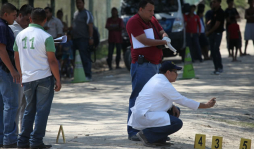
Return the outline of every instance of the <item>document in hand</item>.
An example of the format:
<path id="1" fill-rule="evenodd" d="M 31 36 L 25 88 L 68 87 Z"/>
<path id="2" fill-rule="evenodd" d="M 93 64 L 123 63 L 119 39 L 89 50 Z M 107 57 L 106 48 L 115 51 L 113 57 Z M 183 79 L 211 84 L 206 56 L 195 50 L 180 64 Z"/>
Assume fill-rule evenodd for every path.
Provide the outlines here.
<path id="1" fill-rule="evenodd" d="M 58 38 L 54 39 L 54 43 L 65 43 L 67 40 L 67 36 L 65 35 L 63 36 L 62 36 Z"/>
<path id="2" fill-rule="evenodd" d="M 133 49 L 143 48 L 146 47 L 150 47 L 148 46 L 147 46 L 141 43 L 131 34 L 132 41 L 133 47 Z M 156 39 L 154 37 L 154 33 L 152 28 L 151 28 L 144 30 L 146 37 L 150 39 Z"/>

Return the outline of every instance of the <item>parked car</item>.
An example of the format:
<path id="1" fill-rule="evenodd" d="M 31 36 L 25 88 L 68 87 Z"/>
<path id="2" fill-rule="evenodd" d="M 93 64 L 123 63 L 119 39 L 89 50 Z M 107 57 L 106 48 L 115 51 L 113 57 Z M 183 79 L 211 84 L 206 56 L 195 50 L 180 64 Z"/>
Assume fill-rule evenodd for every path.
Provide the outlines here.
<path id="1" fill-rule="evenodd" d="M 170 37 L 172 46 L 178 51 L 175 55 L 171 50 L 167 49 L 163 49 L 163 57 L 168 57 L 177 56 L 178 54 L 183 57 L 182 58 L 183 60 L 185 50 L 184 50 L 186 45 L 185 32 L 184 21 L 183 12 L 187 11 L 188 7 L 188 4 L 184 5 L 184 4 L 183 0 L 156 0 L 155 3 L 155 17 L 169 36 Z M 138 5 L 140 0 L 122 0 L 121 5 L 121 17 L 126 25 L 129 19 L 138 12 Z M 131 58 L 131 46 L 130 42 L 129 37 L 126 30 L 122 32 L 123 42 L 122 46 L 124 53 L 124 61 L 127 69 L 130 70 Z"/>

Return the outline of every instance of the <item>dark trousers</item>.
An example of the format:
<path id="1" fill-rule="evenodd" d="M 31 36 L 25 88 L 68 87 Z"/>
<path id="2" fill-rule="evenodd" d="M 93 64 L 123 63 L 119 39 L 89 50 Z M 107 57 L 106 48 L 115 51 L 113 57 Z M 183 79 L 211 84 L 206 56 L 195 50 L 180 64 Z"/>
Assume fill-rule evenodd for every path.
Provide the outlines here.
<path id="1" fill-rule="evenodd" d="M 221 69 L 223 69 L 222 60 L 220 50 L 220 46 L 222 37 L 222 33 L 213 33 L 209 36 L 209 40 L 211 53 L 213 60 L 215 71 L 218 71 L 219 67 Z"/>
<path id="2" fill-rule="evenodd" d="M 166 142 L 167 136 L 176 132 L 181 129 L 183 124 L 181 120 L 178 118 L 174 116 L 173 117 L 173 113 L 170 109 L 168 112 L 169 114 L 171 125 L 170 125 L 159 127 L 145 128 L 147 129 L 142 130 L 144 135 L 149 143 L 162 143 Z M 177 107 L 179 111 L 181 110 Z"/>
<path id="3" fill-rule="evenodd" d="M 121 43 L 109 43 L 108 46 L 108 54 L 107 63 L 110 69 L 111 67 L 112 69 L 112 58 L 114 51 L 115 45 L 116 47 L 116 51 L 117 53 L 115 61 L 116 61 L 116 65 L 118 68 L 121 57 Z"/>
<path id="4" fill-rule="evenodd" d="M 195 59 L 202 61 L 201 48 L 200 49 L 199 37 L 198 33 L 186 33 L 187 45 L 188 46 L 189 46 L 192 59 L 192 61 L 197 60 Z"/>
<path id="5" fill-rule="evenodd" d="M 74 60 L 75 62 L 75 57 L 76 57 L 75 53 L 78 48 L 80 56 L 81 59 L 85 74 L 86 77 L 90 79 L 92 78 L 91 65 L 91 53 L 89 49 L 89 39 L 85 38 L 76 38 L 78 39 L 73 39 L 73 48 Z"/>

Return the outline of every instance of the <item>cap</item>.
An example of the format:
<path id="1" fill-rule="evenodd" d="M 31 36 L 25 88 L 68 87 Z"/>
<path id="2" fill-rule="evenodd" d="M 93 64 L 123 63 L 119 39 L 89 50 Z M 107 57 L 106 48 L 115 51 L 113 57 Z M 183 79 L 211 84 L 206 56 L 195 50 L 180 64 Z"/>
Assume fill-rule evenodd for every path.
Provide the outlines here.
<path id="1" fill-rule="evenodd" d="M 183 69 L 181 68 L 183 67 L 179 67 L 175 65 L 172 61 L 166 61 L 162 63 L 160 68 L 159 71 L 163 73 L 165 73 L 168 69 L 170 71 L 174 69 L 179 70 Z"/>

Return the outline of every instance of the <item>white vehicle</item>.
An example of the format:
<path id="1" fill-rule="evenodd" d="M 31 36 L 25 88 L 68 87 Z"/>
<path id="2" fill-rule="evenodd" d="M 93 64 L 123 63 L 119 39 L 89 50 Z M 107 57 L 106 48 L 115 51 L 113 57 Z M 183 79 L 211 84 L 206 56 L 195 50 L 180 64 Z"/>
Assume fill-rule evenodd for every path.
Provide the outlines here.
<path id="1" fill-rule="evenodd" d="M 163 49 L 163 57 L 168 57 L 175 56 L 179 54 L 183 58 L 185 50 L 184 51 L 186 44 L 185 31 L 183 11 L 184 9 L 184 14 L 188 8 L 188 5 L 183 3 L 183 0 L 154 0 L 155 4 L 155 17 L 159 22 L 167 34 L 168 34 L 171 41 L 172 46 L 178 51 L 175 53 L 168 49 Z M 135 15 L 138 11 L 138 5 L 140 0 L 122 0 L 121 7 L 121 17 L 123 20 L 126 25 L 128 21 L 133 15 Z M 122 46 L 125 53 L 124 58 L 125 64 L 128 70 L 129 69 L 130 69 L 131 58 L 130 53 L 130 44 L 128 35 L 126 31 L 124 32 L 123 33 L 123 41 L 124 41 Z"/>

